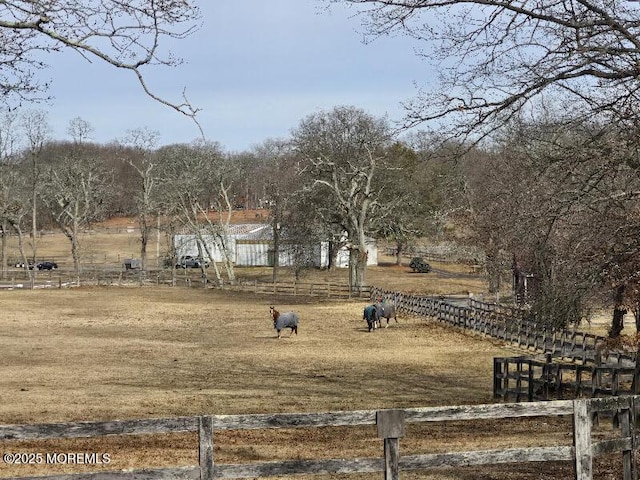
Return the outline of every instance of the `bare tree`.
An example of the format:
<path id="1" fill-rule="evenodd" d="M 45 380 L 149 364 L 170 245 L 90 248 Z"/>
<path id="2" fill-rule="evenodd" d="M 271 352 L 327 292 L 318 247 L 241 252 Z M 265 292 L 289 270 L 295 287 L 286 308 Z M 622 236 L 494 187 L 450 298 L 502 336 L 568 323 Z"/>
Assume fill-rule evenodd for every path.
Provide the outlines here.
<path id="1" fill-rule="evenodd" d="M 17 141 L 15 127 L 17 117 L 15 112 L 6 112 L 0 120 L 0 168 L 4 169 L 0 177 L 0 188 L 2 192 L 0 199 L 0 208 L 4 211 L 6 210 L 11 211 L 13 208 L 9 206 L 14 194 L 9 186 L 13 182 L 8 182 L 5 177 L 12 168 L 11 162 L 14 156 Z M 1 262 L 0 267 L 3 279 L 7 270 L 7 238 L 10 233 L 10 222 L 3 216 L 0 220 L 0 248 Z"/>
<path id="2" fill-rule="evenodd" d="M 234 263 L 229 237 L 229 230 L 232 217 L 233 205 L 232 191 L 241 178 L 240 167 L 233 156 L 224 155 L 219 144 L 208 142 L 200 142 L 196 147 L 199 155 L 203 157 L 210 176 L 206 179 L 211 182 L 210 188 L 209 205 L 217 211 L 217 223 L 213 221 L 206 212 L 210 209 L 206 208 L 202 214 L 207 230 L 213 237 L 221 255 L 228 280 L 232 284 L 236 282 Z"/>
<path id="3" fill-rule="evenodd" d="M 70 121 L 66 131 L 72 138 L 74 143 L 81 144 L 91 140 L 91 136 L 95 129 L 89 122 L 85 120 L 80 117 L 75 117 Z"/>
<path id="4" fill-rule="evenodd" d="M 407 103 L 407 124 L 412 125 L 428 122 L 436 128 L 440 125 L 453 136 L 475 133 L 476 139 L 490 133 L 497 123 L 502 124 L 519 111 L 534 111 L 544 102 L 553 100 L 559 108 L 574 116 L 579 112 L 586 118 L 604 115 L 620 120 L 633 119 L 637 123 L 639 80 L 637 64 L 640 56 L 640 8 L 636 2 L 626 1 L 597 2 L 578 0 L 523 2 L 506 2 L 498 0 L 445 1 L 435 0 L 327 0 L 333 3 L 345 3 L 359 10 L 366 32 L 374 37 L 392 33 L 404 34 L 416 40 L 419 55 L 433 62 L 439 74 L 437 88 L 421 90 L 414 100 Z"/>
<path id="5" fill-rule="evenodd" d="M 106 207 L 106 201 L 108 197 L 108 191 L 113 188 L 112 181 L 112 172 L 104 168 L 97 156 L 87 149 L 71 145 L 66 155 L 59 157 L 54 164 L 47 165 L 47 182 L 42 197 L 53 219 L 70 242 L 76 280 L 80 284 L 81 258 L 80 240 L 83 229 L 99 218 Z"/>
<path id="6" fill-rule="evenodd" d="M 89 0 L 69 0 L 62 2 L 52 2 L 48 0 L 13 0 L 0 2 L 1 59 L 0 78 L 0 91 L 5 102 L 13 101 L 19 103 L 41 98 L 48 85 L 38 83 L 35 78 L 35 72 L 47 66 L 40 55 L 67 50 L 75 51 L 89 61 L 97 61 L 134 73 L 146 95 L 194 119 L 196 111 L 185 98 L 180 102 L 171 102 L 155 94 L 147 85 L 143 72 L 144 67 L 155 65 L 174 66 L 180 63 L 180 59 L 163 50 L 164 41 L 170 38 L 183 39 L 196 29 L 199 11 L 190 0 L 132 0 L 128 1 L 108 0 L 97 2 Z"/>
<path id="7" fill-rule="evenodd" d="M 503 137 L 490 152 L 476 156 L 468 164 L 468 194 L 471 208 L 468 218 L 480 245 L 484 245 L 488 258 L 501 252 L 508 253 L 517 269 L 532 275 L 535 293 L 530 302 L 538 321 L 554 327 L 562 327 L 579 321 L 589 311 L 589 302 L 605 300 L 614 309 L 612 335 L 619 335 L 621 312 L 637 305 L 639 283 L 636 273 L 640 265 L 640 244 L 636 234 L 639 224 L 640 179 L 637 158 L 624 143 L 627 133 L 612 125 L 568 123 L 550 117 L 546 122 L 516 122 L 503 132 Z"/>
<path id="8" fill-rule="evenodd" d="M 577 317 L 583 288 L 597 288 L 598 281 L 606 285 L 614 308 L 612 337 L 620 332 L 622 312 L 639 301 L 628 297 L 637 293 L 637 235 L 629 235 L 629 226 L 637 227 L 640 127 L 639 104 L 640 8 L 637 2 L 623 1 L 598 2 L 573 0 L 527 2 L 410 0 L 328 0 L 335 3 L 348 3 L 361 13 L 367 32 L 374 36 L 399 32 L 415 39 L 421 47 L 420 54 L 434 61 L 439 73 L 437 89 L 421 91 L 407 106 L 406 125 L 424 124 L 475 143 L 484 138 L 488 147 L 501 142 L 492 135 L 497 127 L 507 127 L 527 116 L 538 130 L 538 138 L 511 155 L 523 169 L 534 174 L 530 178 L 517 171 L 513 177 L 523 180 L 518 191 L 513 180 L 492 191 L 493 200 L 506 207 L 498 212 L 512 221 L 510 239 L 528 239 L 527 255 L 541 277 L 540 292 L 547 296 L 548 315 Z M 501 238 L 490 231 L 491 221 L 483 224 L 492 253 L 500 250 Z M 498 176 L 510 170 L 503 158 Z M 546 122 L 548 111 L 553 112 L 553 123 Z M 511 137 L 510 148 L 520 144 Z"/>
<path id="9" fill-rule="evenodd" d="M 262 199 L 265 203 L 270 213 L 273 243 L 272 244 L 273 263 L 272 278 L 273 282 L 277 282 L 279 271 L 282 247 L 281 234 L 290 205 L 292 196 L 298 188 L 299 181 L 295 168 L 295 159 L 290 142 L 286 140 L 268 139 L 255 148 L 256 159 L 261 165 L 259 176 L 264 188 Z"/>
<path id="10" fill-rule="evenodd" d="M 30 200 L 30 186 L 26 175 L 24 175 L 24 170 L 19 169 L 15 164 L 4 163 L 0 165 L 0 222 L 2 238 L 2 273 L 3 279 L 6 272 L 7 261 L 6 254 L 6 237 L 12 233 L 16 235 L 22 264 L 30 279 L 33 279 L 34 271 L 30 270 L 25 247 L 25 225 L 31 209 Z"/>
<path id="11" fill-rule="evenodd" d="M 30 110 L 23 113 L 20 117 L 21 128 L 26 146 L 25 154 L 28 158 L 30 166 L 31 194 L 31 257 L 34 262 L 36 260 L 38 236 L 37 213 L 38 200 L 43 182 L 42 176 L 41 157 L 44 146 L 49 139 L 51 128 L 48 122 L 48 117 L 46 112 L 38 110 Z"/>
<path id="12" fill-rule="evenodd" d="M 163 159 L 163 169 L 165 181 L 163 185 L 163 200 L 167 213 L 177 219 L 184 229 L 194 236 L 201 257 L 210 259 L 214 270 L 215 282 L 219 285 L 223 282 L 211 243 L 207 241 L 208 237 L 214 239 L 214 244 L 223 257 L 229 281 L 235 283 L 235 274 L 226 243 L 226 231 L 223 226 L 228 220 L 228 216 L 220 215 L 217 221 L 209 216 L 209 206 L 215 197 L 221 207 L 230 205 L 227 180 L 223 172 L 224 159 L 219 144 L 205 144 L 203 145 L 175 145 L 161 149 L 159 153 Z M 205 283 L 209 280 L 205 262 L 201 262 L 201 271 Z"/>
<path id="13" fill-rule="evenodd" d="M 157 190 L 161 180 L 157 165 L 157 158 L 154 152 L 159 138 L 159 132 L 151 131 L 146 128 L 140 128 L 128 131 L 126 136 L 122 143 L 131 146 L 131 149 L 123 151 L 122 158 L 133 170 L 137 174 L 138 180 L 135 195 L 136 199 L 135 204 L 140 232 L 140 243 L 141 267 L 143 271 L 147 269 L 147 250 L 152 228 L 151 220 L 154 215 L 158 216 L 158 194 Z"/>
<path id="14" fill-rule="evenodd" d="M 386 159 L 388 145 L 391 139 L 390 129 L 385 119 L 374 117 L 357 108 L 341 106 L 329 111 L 311 115 L 304 119 L 293 133 L 293 142 L 305 165 L 306 175 L 310 176 L 312 186 L 330 197 L 343 230 L 347 235 L 349 244 L 350 286 L 358 288 L 365 284 L 367 257 L 367 236 L 375 231 L 375 221 L 381 207 L 380 197 L 382 189 L 377 182 Z"/>
<path id="15" fill-rule="evenodd" d="M 388 148 L 387 162 L 381 173 L 382 180 L 381 184 L 382 190 L 381 201 L 385 204 L 385 208 L 381 210 L 377 220 L 378 226 L 377 237 L 385 239 L 395 245 L 396 264 L 401 265 L 403 255 L 410 245 L 418 238 L 423 237 L 428 233 L 433 222 L 434 212 L 441 207 L 438 196 L 441 190 L 437 184 L 443 180 L 428 157 L 419 152 L 414 150 L 407 144 L 396 142 Z"/>

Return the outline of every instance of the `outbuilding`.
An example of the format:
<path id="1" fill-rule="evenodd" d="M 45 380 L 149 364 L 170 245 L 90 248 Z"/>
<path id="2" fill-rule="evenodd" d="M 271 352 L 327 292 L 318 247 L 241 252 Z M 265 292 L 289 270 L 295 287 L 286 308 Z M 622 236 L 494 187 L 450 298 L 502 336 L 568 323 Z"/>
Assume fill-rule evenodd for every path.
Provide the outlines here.
<path id="1" fill-rule="evenodd" d="M 273 266 L 274 262 L 273 230 L 270 223 L 252 223 L 250 224 L 230 224 L 226 233 L 215 238 L 212 234 L 204 234 L 200 236 L 201 241 L 206 243 L 207 248 L 201 248 L 202 255 L 206 257 L 206 251 L 211 252 L 214 261 L 220 262 L 224 259 L 220 245 L 223 241 L 228 253 L 234 264 L 240 266 Z M 284 266 L 294 266 L 297 258 L 302 251 L 306 262 L 320 268 L 325 268 L 329 266 L 329 242 L 325 241 L 305 246 L 280 244 L 279 265 Z M 181 234 L 174 237 L 177 258 L 189 255 L 198 257 L 200 253 L 198 247 L 198 236 L 193 234 Z M 377 248 L 375 240 L 369 239 L 367 245 L 367 265 L 377 265 Z M 346 246 L 339 249 L 336 261 L 336 267 L 347 268 L 349 261 L 349 250 Z"/>

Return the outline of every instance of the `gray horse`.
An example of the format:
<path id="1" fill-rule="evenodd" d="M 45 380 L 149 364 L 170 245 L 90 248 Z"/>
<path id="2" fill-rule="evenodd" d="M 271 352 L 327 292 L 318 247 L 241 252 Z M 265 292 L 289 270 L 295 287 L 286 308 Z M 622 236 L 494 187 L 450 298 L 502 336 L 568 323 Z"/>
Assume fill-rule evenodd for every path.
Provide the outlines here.
<path id="1" fill-rule="evenodd" d="M 385 328 L 388 327 L 391 318 L 393 317 L 396 323 L 398 323 L 396 315 L 396 310 L 394 305 L 386 302 L 380 299 L 375 305 L 377 312 L 378 318 L 381 326 L 382 319 L 384 318 L 388 319 Z"/>
<path id="2" fill-rule="evenodd" d="M 368 331 L 370 332 L 374 330 L 380 326 L 380 323 L 378 314 L 378 310 L 375 305 L 372 304 L 364 308 L 363 315 L 363 319 L 366 320 L 368 327 Z"/>
<path id="3" fill-rule="evenodd" d="M 275 328 L 277 332 L 278 340 L 281 336 L 281 331 L 285 328 L 291 328 L 290 336 L 295 332 L 297 336 L 298 330 L 299 316 L 294 312 L 289 312 L 281 313 L 272 306 L 270 308 L 270 314 L 273 320 L 274 329 Z"/>

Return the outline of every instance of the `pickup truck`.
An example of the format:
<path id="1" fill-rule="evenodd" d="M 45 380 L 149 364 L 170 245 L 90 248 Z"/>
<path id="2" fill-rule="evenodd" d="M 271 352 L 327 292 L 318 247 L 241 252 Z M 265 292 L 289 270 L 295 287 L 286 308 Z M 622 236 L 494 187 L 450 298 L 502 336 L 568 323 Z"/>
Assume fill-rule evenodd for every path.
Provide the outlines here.
<path id="1" fill-rule="evenodd" d="M 200 258 L 188 255 L 182 257 L 178 260 L 176 264 L 176 268 L 201 268 L 202 262 Z M 206 269 L 209 265 L 209 262 L 205 260 L 204 262 L 204 266 Z"/>

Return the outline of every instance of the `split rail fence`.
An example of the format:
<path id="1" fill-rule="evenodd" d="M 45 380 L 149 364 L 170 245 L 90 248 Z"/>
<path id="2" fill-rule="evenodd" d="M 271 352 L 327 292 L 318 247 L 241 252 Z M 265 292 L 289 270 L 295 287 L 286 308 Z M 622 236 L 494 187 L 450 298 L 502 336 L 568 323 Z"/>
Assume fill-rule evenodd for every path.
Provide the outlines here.
<path id="1" fill-rule="evenodd" d="M 500 357 L 494 358 L 494 383 L 493 388 L 494 398 L 506 401 L 534 401 L 541 400 L 586 397 L 632 395 L 638 394 L 637 376 L 635 367 L 608 366 L 553 363 L 548 358 L 545 362 L 527 357 L 522 356 L 505 358 Z"/>
<path id="2" fill-rule="evenodd" d="M 0 439 L 6 449 L 7 441 L 89 437 L 112 435 L 137 435 L 185 432 L 198 432 L 199 465 L 182 467 L 57 475 L 21 478 L 39 479 L 76 480 L 81 478 L 120 479 L 150 478 L 157 479 L 196 479 L 200 480 L 284 476 L 300 474 L 363 473 L 383 472 L 386 480 L 399 479 L 401 471 L 418 470 L 442 467 L 456 467 L 534 462 L 561 461 L 573 461 L 576 480 L 592 480 L 594 457 L 606 454 L 622 453 L 622 470 L 620 479 L 631 480 L 636 478 L 636 465 L 634 453 L 637 445 L 635 412 L 640 402 L 640 396 L 590 399 L 566 400 L 520 404 L 498 404 L 341 412 L 295 414 L 224 415 L 102 422 L 89 422 L 58 424 L 0 426 Z M 309 459 L 259 462 L 247 464 L 221 464 L 215 461 L 215 433 L 224 430 L 295 428 L 314 428 L 334 426 L 357 426 L 376 425 L 378 437 L 381 441 L 381 457 L 344 459 Z M 430 454 L 400 455 L 400 439 L 405 436 L 405 423 L 488 420 L 523 417 L 545 417 L 569 415 L 573 420 L 573 442 L 569 445 L 561 445 Z M 593 415 L 603 411 L 614 412 L 619 420 L 615 435 L 601 441 L 592 437 Z"/>
<path id="3" fill-rule="evenodd" d="M 355 298 L 369 298 L 371 294 L 371 287 L 364 286 L 355 291 L 345 284 L 326 282 L 318 282 L 314 283 L 293 281 L 270 282 L 266 281 L 239 279 L 236 284 L 226 284 L 221 287 L 227 290 L 244 291 L 259 294 L 264 294 L 346 299 Z M 80 284 L 111 285 L 136 284 L 143 285 L 165 285 L 202 288 L 212 285 L 204 282 L 202 278 L 192 272 L 179 270 L 173 277 L 170 270 L 153 271 L 145 272 L 138 270 L 99 269 L 93 270 L 86 269 L 81 273 Z M 76 284 L 77 277 L 72 272 L 55 270 L 38 272 L 34 281 L 29 280 L 25 272 L 14 273 L 9 279 L 0 282 L 0 288 L 26 289 L 43 288 L 60 288 Z"/>
<path id="4" fill-rule="evenodd" d="M 454 300 L 430 296 L 418 296 L 371 287 L 371 298 L 382 298 L 394 304 L 399 311 L 421 316 L 434 318 L 443 323 L 470 330 L 517 344 L 518 347 L 528 348 L 557 357 L 566 358 L 586 364 L 594 364 L 599 361 L 597 353 L 598 347 L 605 341 L 605 337 L 577 331 L 547 329 L 528 319 L 521 310 L 500 305 L 482 302 L 469 298 Z M 614 364 L 625 367 L 635 366 L 635 357 L 621 352 L 609 352 L 606 360 L 608 365 Z"/>
<path id="5" fill-rule="evenodd" d="M 286 282 L 267 282 L 254 280 L 252 281 L 240 281 L 234 285 L 227 285 L 223 288 L 230 290 L 239 290 L 251 292 L 258 294 L 265 294 L 295 296 L 304 296 L 326 298 L 338 298 L 342 299 L 359 298 L 371 298 L 371 287 L 364 286 L 355 291 L 346 284 L 340 284 L 327 282 L 323 283 L 318 282 L 314 283 L 292 281 Z"/>
<path id="6" fill-rule="evenodd" d="M 519 347 L 546 354 L 546 362 L 523 356 L 494 359 L 494 398 L 510 401 L 527 401 L 569 398 L 588 396 L 613 396 L 640 393 L 640 372 L 636 367 L 636 358 L 623 352 L 611 351 L 603 358 L 599 347 L 606 341 L 605 337 L 572 330 L 553 330 L 545 328 L 528 318 L 523 310 L 501 305 L 481 302 L 471 298 L 453 300 L 444 298 L 410 295 L 372 287 L 372 298 L 382 298 L 396 305 L 397 310 L 421 316 L 430 317 L 447 324 L 511 342 Z M 552 357 L 571 360 L 572 364 L 551 361 Z"/>

